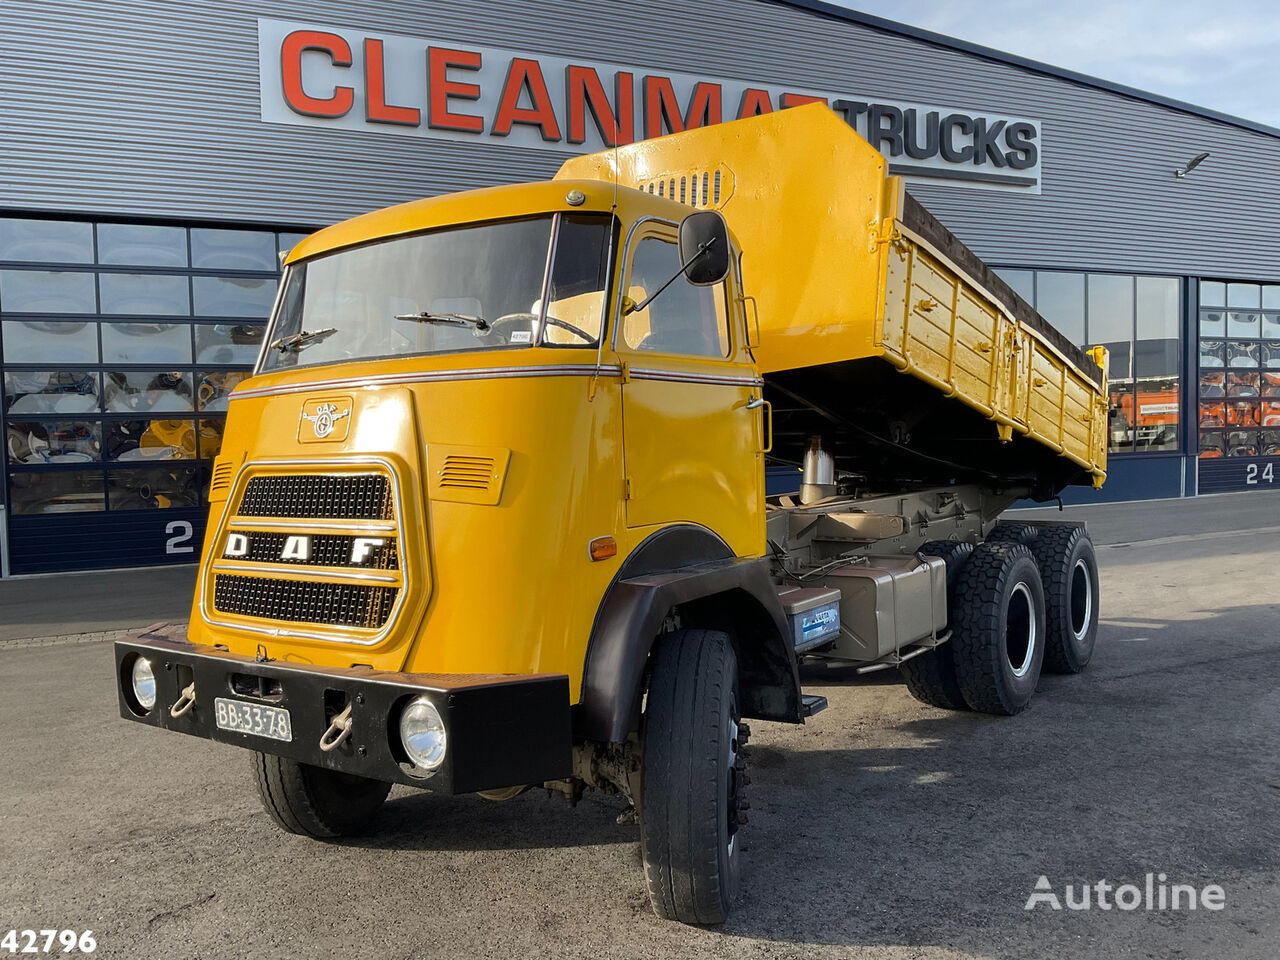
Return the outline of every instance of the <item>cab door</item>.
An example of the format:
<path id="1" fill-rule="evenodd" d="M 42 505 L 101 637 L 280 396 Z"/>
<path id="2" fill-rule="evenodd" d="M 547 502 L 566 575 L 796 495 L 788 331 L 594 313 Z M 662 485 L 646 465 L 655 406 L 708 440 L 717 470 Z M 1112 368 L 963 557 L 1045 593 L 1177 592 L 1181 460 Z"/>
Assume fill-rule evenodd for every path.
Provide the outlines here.
<path id="1" fill-rule="evenodd" d="M 739 556 L 760 556 L 764 550 L 762 386 L 746 346 L 745 326 L 726 283 L 697 287 L 680 274 L 676 226 L 655 220 L 637 227 L 628 245 L 621 315 L 615 333 L 615 347 L 626 368 L 622 390 L 627 525 L 635 528 L 683 522 L 702 525 L 722 537 Z M 675 275 L 676 279 L 641 309 L 635 309 Z"/>

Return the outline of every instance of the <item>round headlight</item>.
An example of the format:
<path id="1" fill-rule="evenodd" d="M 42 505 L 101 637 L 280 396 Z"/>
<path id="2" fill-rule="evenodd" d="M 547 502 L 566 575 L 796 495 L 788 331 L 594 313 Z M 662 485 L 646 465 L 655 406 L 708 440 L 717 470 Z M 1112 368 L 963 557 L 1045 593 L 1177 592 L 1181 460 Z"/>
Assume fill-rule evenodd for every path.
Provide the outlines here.
<path id="1" fill-rule="evenodd" d="M 133 664 L 131 674 L 131 683 L 134 696 L 140 706 L 145 710 L 149 710 L 156 704 L 156 682 L 152 667 L 148 659 L 144 657 L 137 657 Z"/>
<path id="2" fill-rule="evenodd" d="M 447 736 L 443 721 L 435 705 L 427 697 L 418 697 L 409 703 L 402 712 L 399 724 L 401 741 L 410 760 L 414 766 L 427 771 L 434 771 L 443 763 L 447 747 Z"/>

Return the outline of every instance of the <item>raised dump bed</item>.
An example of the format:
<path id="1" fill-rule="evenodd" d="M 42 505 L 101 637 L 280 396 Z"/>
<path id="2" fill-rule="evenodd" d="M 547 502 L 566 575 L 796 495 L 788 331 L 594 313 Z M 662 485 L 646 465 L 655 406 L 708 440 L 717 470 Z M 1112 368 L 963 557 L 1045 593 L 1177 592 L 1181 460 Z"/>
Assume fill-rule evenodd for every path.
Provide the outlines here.
<path id="1" fill-rule="evenodd" d="M 799 464 L 808 436 L 821 433 L 840 470 L 865 477 L 865 486 L 882 491 L 965 481 L 1026 490 L 1047 499 L 1069 484 L 1101 485 L 1105 477 L 1107 414 L 1104 349 L 1084 351 L 1069 343 L 889 176 L 885 159 L 824 105 L 810 105 L 723 126 L 702 128 L 568 161 L 558 176 L 610 179 L 690 204 L 721 209 L 742 251 L 741 274 L 749 323 L 758 329 L 757 358 L 773 408 L 775 458 Z"/>

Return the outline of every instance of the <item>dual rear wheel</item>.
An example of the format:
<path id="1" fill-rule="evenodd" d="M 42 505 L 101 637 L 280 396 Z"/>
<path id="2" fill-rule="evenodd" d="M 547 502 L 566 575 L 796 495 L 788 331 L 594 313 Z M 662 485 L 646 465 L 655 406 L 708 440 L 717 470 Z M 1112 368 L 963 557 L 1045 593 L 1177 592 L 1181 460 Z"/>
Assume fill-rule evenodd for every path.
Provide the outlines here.
<path id="1" fill-rule="evenodd" d="M 909 690 L 920 701 L 946 709 L 972 709 L 987 713 L 1011 715 L 1025 709 L 1035 691 L 1042 668 L 1053 672 L 1076 673 L 1084 669 L 1092 655 L 1097 631 L 1098 587 L 1096 560 L 1091 542 L 1084 528 L 1071 526 L 1032 527 L 1020 524 L 1000 524 L 987 541 L 975 547 L 957 543 L 931 542 L 920 549 L 923 554 L 941 557 L 947 564 L 950 642 L 906 662 L 900 668 Z"/>

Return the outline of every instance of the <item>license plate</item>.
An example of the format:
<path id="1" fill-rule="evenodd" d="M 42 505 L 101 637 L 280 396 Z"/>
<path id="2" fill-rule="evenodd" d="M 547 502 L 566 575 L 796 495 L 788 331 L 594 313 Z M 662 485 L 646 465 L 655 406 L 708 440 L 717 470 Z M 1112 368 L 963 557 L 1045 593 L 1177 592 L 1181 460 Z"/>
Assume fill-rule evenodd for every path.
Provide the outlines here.
<path id="1" fill-rule="evenodd" d="M 218 728 L 291 743 L 292 737 L 290 714 L 286 709 L 249 703 L 223 698 L 214 698 L 215 721 Z"/>

